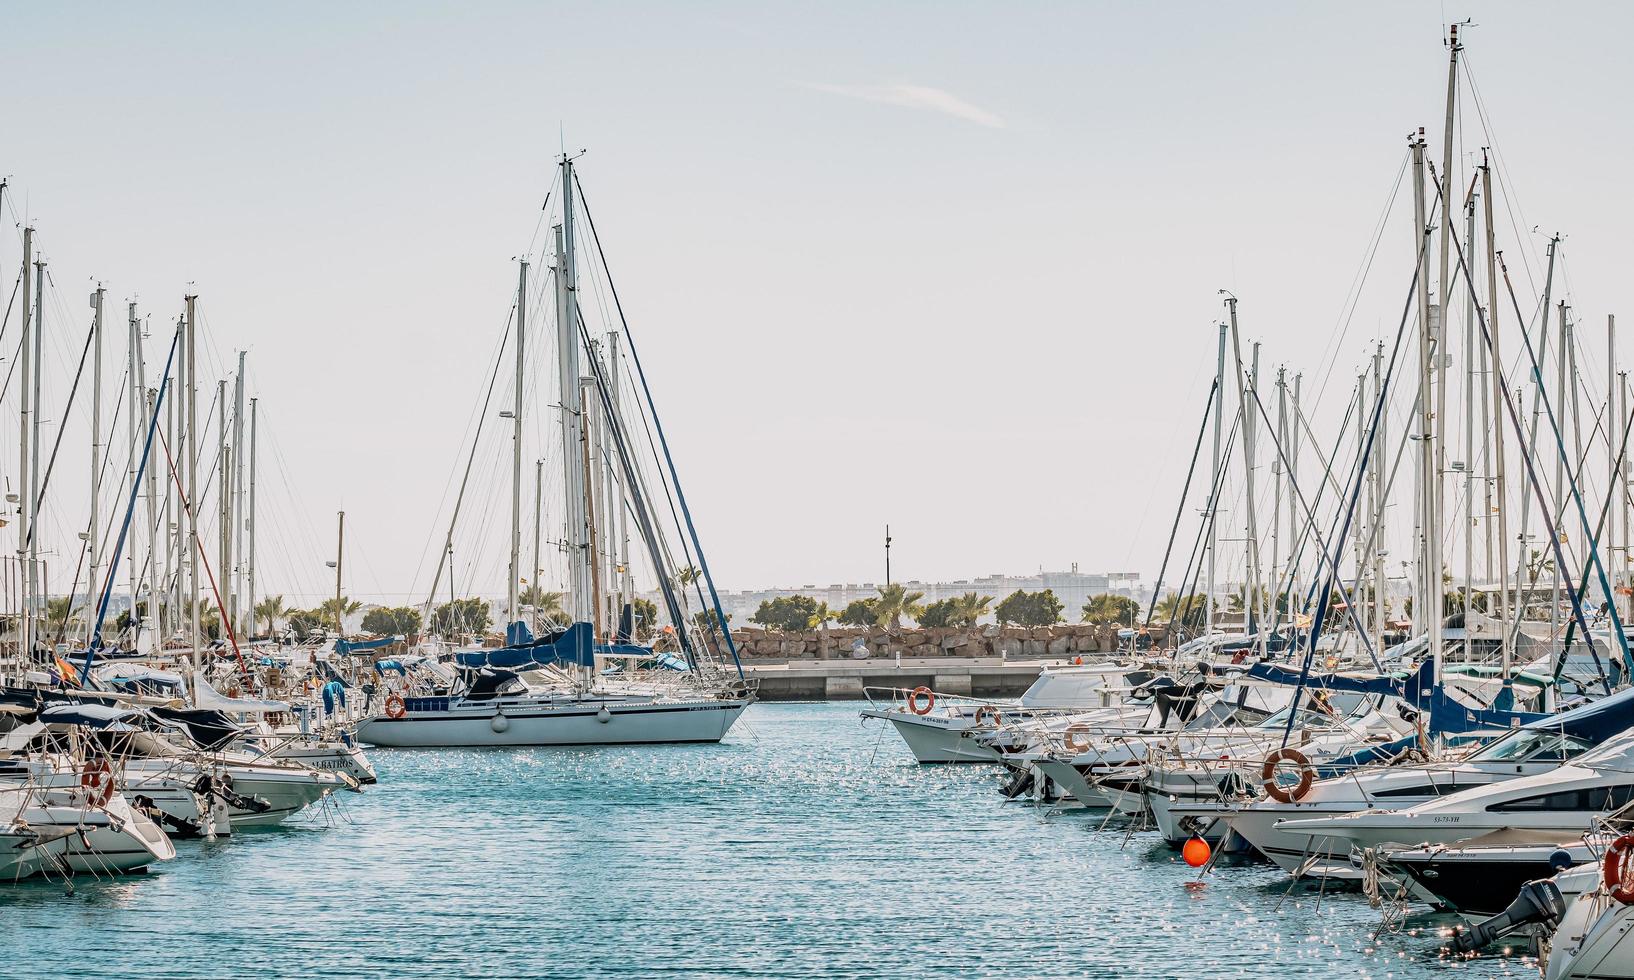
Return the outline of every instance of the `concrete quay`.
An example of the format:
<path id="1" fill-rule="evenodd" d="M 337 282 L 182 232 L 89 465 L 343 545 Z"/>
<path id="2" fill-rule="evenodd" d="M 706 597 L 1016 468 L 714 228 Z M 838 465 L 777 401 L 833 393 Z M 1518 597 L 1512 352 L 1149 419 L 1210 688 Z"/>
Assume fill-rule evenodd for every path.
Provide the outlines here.
<path id="1" fill-rule="evenodd" d="M 795 660 L 769 663 L 759 659 L 744 665 L 745 674 L 759 681 L 759 699 L 767 702 L 792 701 L 864 700 L 864 688 L 878 689 L 928 687 L 940 693 L 964 695 L 980 698 L 1008 698 L 1020 695 L 1037 679 L 1043 667 L 1067 663 L 1066 659 L 1010 660 L 999 658 L 915 658 L 906 657 L 857 660 Z"/>

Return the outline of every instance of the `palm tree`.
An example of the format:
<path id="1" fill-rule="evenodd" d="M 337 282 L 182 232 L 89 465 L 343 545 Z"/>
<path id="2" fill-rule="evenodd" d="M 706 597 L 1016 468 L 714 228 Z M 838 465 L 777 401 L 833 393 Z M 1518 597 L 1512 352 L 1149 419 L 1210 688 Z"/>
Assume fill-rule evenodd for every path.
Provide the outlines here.
<path id="1" fill-rule="evenodd" d="M 520 604 L 532 607 L 537 615 L 542 619 L 559 621 L 567 619 L 567 615 L 562 605 L 565 594 L 561 592 L 548 592 L 536 585 L 529 585 L 519 595 L 518 600 Z"/>
<path id="2" fill-rule="evenodd" d="M 951 624 L 967 628 L 974 627 L 982 616 L 989 612 L 989 607 L 993 600 L 993 596 L 980 596 L 974 592 L 967 592 L 953 600 L 953 607 L 949 620 Z"/>
<path id="3" fill-rule="evenodd" d="M 291 610 L 286 609 L 283 595 L 267 597 L 257 604 L 254 610 L 255 617 L 266 621 L 267 630 L 269 634 L 276 628 L 278 621 L 284 618 Z"/>
<path id="4" fill-rule="evenodd" d="M 337 618 L 336 607 L 337 600 L 333 598 L 326 600 L 315 609 L 322 617 L 334 621 L 339 632 L 344 632 L 343 619 L 340 617 L 357 613 L 361 608 L 362 602 L 345 597 L 339 597 L 341 605 L 341 615 Z"/>
<path id="5" fill-rule="evenodd" d="M 900 629 L 902 616 L 915 617 L 924 610 L 921 601 L 924 597 L 924 592 L 907 592 L 904 586 L 896 583 L 880 588 L 874 611 L 877 626 L 883 627 L 888 624 L 893 629 Z"/>
<path id="6" fill-rule="evenodd" d="M 694 583 L 701 577 L 701 573 L 697 567 L 693 566 L 689 566 L 676 572 L 673 580 L 676 586 L 684 589 Z"/>

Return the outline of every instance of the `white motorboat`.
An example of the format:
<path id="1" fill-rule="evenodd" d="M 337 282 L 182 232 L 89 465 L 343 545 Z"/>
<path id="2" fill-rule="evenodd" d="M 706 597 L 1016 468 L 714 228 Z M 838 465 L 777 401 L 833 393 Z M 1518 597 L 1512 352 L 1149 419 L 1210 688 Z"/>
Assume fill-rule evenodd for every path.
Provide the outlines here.
<path id="1" fill-rule="evenodd" d="M 1342 815 L 1284 820 L 1277 824 L 1277 830 L 1343 842 L 1357 848 L 1376 848 L 1388 844 L 1404 846 L 1456 843 L 1503 830 L 1536 833 L 1585 833 L 1593 830 L 1598 819 L 1634 800 L 1634 736 L 1624 736 L 1545 772 L 1467 789 L 1439 799 L 1396 810 L 1366 810 Z"/>
<path id="2" fill-rule="evenodd" d="M 861 711 L 861 717 L 889 721 L 921 764 L 970 763 L 999 763 L 1001 753 L 986 737 L 1010 725 L 1025 730 L 1066 714 L 1120 707 L 1130 691 L 1129 675 L 1137 669 L 1113 663 L 1075 666 L 1047 667 L 1019 699 L 996 701 L 943 694 L 926 689 L 878 691 L 866 690 L 872 702 L 874 693 L 888 693 L 885 705 L 876 702 Z M 1144 715 L 1145 704 L 1138 709 Z"/>

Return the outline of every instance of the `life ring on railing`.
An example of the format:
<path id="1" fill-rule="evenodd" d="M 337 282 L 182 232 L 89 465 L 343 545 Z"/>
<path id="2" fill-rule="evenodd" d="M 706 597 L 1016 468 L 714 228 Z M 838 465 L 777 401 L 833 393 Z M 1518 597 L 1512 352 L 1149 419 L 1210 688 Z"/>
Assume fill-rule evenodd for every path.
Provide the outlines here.
<path id="1" fill-rule="evenodd" d="M 976 710 L 974 720 L 977 725 L 982 725 L 989 722 L 996 728 L 1002 724 L 1002 715 L 998 709 L 991 705 L 983 705 Z"/>
<path id="2" fill-rule="evenodd" d="M 1612 898 L 1624 905 L 1634 904 L 1634 875 L 1626 874 L 1625 870 L 1631 850 L 1634 850 L 1634 834 L 1625 834 L 1612 843 L 1605 853 L 1602 866 L 1604 887 Z"/>
<path id="3" fill-rule="evenodd" d="M 1080 753 L 1088 749 L 1091 743 L 1089 734 L 1090 729 L 1084 727 L 1074 726 L 1067 729 L 1063 737 L 1064 743 L 1067 749 L 1076 753 Z"/>
<path id="4" fill-rule="evenodd" d="M 1262 785 L 1267 795 L 1278 802 L 1286 804 L 1297 802 L 1308 793 L 1314 778 L 1314 772 L 1307 757 L 1296 749 L 1283 747 L 1268 755 L 1262 767 Z M 1284 788 L 1276 779 L 1278 768 L 1283 761 L 1297 764 L 1299 775 L 1299 782 L 1290 789 Z"/>
<path id="5" fill-rule="evenodd" d="M 385 713 L 388 718 L 395 719 L 400 719 L 406 715 L 406 706 L 403 698 L 396 694 L 392 694 L 386 699 L 385 706 Z"/>
<path id="6" fill-rule="evenodd" d="M 935 694 L 930 688 L 923 686 L 918 686 L 910 692 L 907 699 L 907 706 L 912 713 L 923 716 L 928 714 L 934 706 L 936 698 Z"/>
<path id="7" fill-rule="evenodd" d="M 99 759 L 94 761 L 88 761 L 80 773 L 80 785 L 86 791 L 88 803 L 93 806 L 102 806 L 110 799 L 114 789 L 113 771 L 106 760 Z"/>

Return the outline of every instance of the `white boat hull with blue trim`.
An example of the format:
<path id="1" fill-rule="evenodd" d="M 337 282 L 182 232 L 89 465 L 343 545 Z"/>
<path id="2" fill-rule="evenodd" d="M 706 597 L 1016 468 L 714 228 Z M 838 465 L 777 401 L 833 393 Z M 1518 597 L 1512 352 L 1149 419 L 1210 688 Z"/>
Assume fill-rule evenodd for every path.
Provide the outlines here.
<path id="1" fill-rule="evenodd" d="M 508 747 L 720 742 L 751 701 L 746 698 L 627 697 L 592 695 L 523 695 L 471 700 L 458 697 L 411 697 L 404 699 L 401 717 L 393 718 L 384 713 L 372 715 L 358 725 L 357 736 L 368 744 L 385 747 Z"/>

